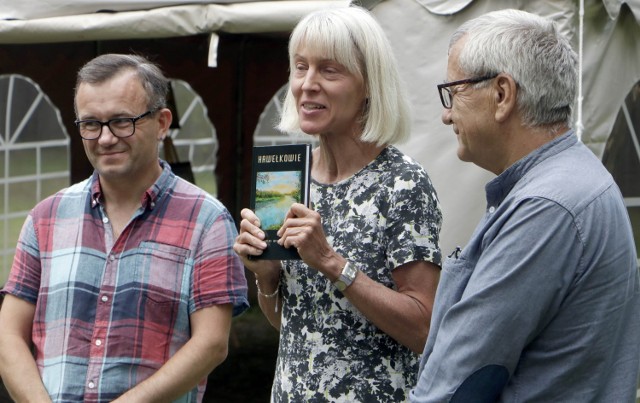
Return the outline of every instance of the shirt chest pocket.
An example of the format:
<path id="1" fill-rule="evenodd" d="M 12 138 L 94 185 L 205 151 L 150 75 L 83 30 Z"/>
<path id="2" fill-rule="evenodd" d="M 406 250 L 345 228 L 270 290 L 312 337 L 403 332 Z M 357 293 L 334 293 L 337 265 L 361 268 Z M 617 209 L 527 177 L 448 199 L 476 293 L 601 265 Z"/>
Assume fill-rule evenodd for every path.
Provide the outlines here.
<path id="1" fill-rule="evenodd" d="M 140 293 L 148 315 L 165 315 L 171 312 L 175 313 L 182 303 L 186 307 L 189 296 L 192 263 L 189 254 L 189 250 L 175 246 L 151 242 L 142 242 L 134 258 L 133 273 L 133 281 L 139 284 Z"/>
<path id="2" fill-rule="evenodd" d="M 438 286 L 437 296 L 439 300 L 437 302 L 443 306 L 450 307 L 461 299 L 474 269 L 473 263 L 461 257 L 449 257 L 444 262 L 440 279 Z"/>
<path id="3" fill-rule="evenodd" d="M 170 284 L 179 284 L 188 261 L 189 254 L 189 250 L 183 248 L 170 245 L 147 241 L 141 243 L 135 258 L 135 277 L 145 283 L 165 287 Z"/>

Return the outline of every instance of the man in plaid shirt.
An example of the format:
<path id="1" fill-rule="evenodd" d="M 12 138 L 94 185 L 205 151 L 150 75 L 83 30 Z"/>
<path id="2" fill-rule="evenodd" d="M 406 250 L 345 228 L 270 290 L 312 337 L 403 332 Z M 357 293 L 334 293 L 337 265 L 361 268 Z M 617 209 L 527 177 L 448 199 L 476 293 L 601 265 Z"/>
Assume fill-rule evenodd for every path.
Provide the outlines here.
<path id="1" fill-rule="evenodd" d="M 159 159 L 158 144 L 167 135 L 173 114 L 165 107 L 168 82 L 158 67 L 140 56 L 110 54 L 97 57 L 79 70 L 75 96 L 76 122 L 87 155 L 95 170 L 91 178 L 61 191 L 35 206 L 24 224 L 9 278 L 2 292 L 5 296 L 0 316 L 0 374 L 12 397 L 18 401 L 59 402 L 158 401 L 201 402 L 208 374 L 226 358 L 232 315 L 241 313 L 248 306 L 243 265 L 232 249 L 237 230 L 227 209 L 212 196 L 174 175 L 167 164 Z"/>

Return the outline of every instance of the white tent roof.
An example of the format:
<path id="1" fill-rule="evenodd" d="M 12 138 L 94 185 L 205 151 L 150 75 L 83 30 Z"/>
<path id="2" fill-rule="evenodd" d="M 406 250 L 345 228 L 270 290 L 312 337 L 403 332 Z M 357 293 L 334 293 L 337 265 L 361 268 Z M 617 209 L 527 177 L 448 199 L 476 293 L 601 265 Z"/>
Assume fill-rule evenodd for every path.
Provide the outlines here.
<path id="1" fill-rule="evenodd" d="M 0 1 L 0 43 L 35 43 L 142 38 L 157 38 L 183 36 L 214 32 L 243 33 L 256 33 L 290 31 L 301 17 L 317 9 L 332 7 L 346 7 L 350 0 L 307 0 L 242 2 L 229 0 L 214 4 L 210 1 L 170 1 L 166 0 L 134 1 L 118 0 L 106 1 L 74 0 L 70 1 L 31 0 L 27 1 Z"/>
<path id="2" fill-rule="evenodd" d="M 210 67 L 217 67 L 218 36 L 215 32 L 246 33 L 289 32 L 303 16 L 317 9 L 348 6 L 350 0 L 304 0 L 247 2 L 240 0 L 219 0 L 213 5 L 211 1 L 129 0 L 95 1 L 91 0 L 31 0 L 0 3 L 0 44 L 68 42 L 100 40 L 111 40 L 164 38 L 202 34 L 211 34 L 208 61 Z"/>
<path id="3" fill-rule="evenodd" d="M 445 253 L 456 245 L 464 245 L 484 210 L 484 185 L 492 176 L 473 165 L 458 161 L 456 154 L 457 142 L 450 128 L 440 122 L 441 105 L 434 86 L 445 78 L 448 41 L 451 34 L 462 22 L 492 10 L 515 7 L 553 18 L 572 39 L 577 49 L 582 35 L 582 101 L 581 114 L 582 139 L 600 157 L 621 104 L 633 84 L 640 81 L 640 0 L 585 0 L 583 18 L 578 0 L 364 0 L 365 5 L 378 4 L 372 9 L 394 46 L 402 73 L 409 89 L 414 111 L 413 138 L 401 148 L 427 168 L 439 194 L 445 217 L 441 241 Z M 216 32 L 247 33 L 289 31 L 302 16 L 319 8 L 348 6 L 350 0 L 327 0 L 255 1 L 219 0 L 214 3 L 202 0 L 181 1 L 159 0 L 55 0 L 5 1 L 0 2 L 0 43 L 34 43 L 137 38 L 161 38 L 208 33 L 212 34 L 209 63 L 215 66 Z"/>

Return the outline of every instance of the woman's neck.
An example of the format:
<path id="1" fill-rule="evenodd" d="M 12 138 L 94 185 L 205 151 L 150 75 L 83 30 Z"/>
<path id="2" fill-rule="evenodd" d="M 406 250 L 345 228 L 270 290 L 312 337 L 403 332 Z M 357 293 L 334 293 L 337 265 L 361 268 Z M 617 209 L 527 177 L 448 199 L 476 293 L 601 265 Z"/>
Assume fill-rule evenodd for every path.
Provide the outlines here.
<path id="1" fill-rule="evenodd" d="M 351 137 L 331 138 L 320 136 L 320 146 L 314 150 L 313 154 L 312 175 L 313 179 L 321 183 L 330 184 L 339 182 L 352 176 L 374 160 L 387 145 L 380 146 L 375 143 L 367 143 Z"/>

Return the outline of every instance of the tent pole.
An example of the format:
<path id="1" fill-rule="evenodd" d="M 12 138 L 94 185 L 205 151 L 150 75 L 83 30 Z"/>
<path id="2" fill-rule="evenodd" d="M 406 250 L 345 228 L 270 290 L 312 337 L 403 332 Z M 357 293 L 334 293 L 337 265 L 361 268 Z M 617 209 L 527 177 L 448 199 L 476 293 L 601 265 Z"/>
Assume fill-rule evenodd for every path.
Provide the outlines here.
<path id="1" fill-rule="evenodd" d="M 584 25 L 583 27 L 584 19 L 584 0 L 580 0 L 579 5 L 579 10 L 578 55 L 578 91 L 577 106 L 576 131 L 579 140 L 582 140 L 583 126 L 582 108 L 583 102 L 583 83 L 582 79 L 583 73 L 583 43 Z"/>

